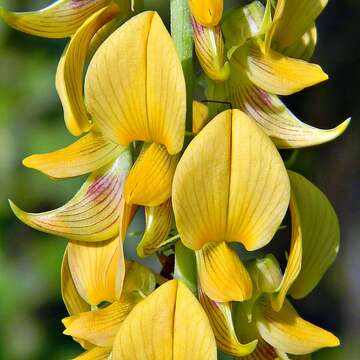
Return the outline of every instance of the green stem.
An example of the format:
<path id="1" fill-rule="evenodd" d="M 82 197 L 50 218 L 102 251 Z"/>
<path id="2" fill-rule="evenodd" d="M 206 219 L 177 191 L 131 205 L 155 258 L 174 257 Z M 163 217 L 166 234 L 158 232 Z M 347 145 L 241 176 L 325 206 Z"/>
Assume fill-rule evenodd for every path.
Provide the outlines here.
<path id="1" fill-rule="evenodd" d="M 194 86 L 193 53 L 193 37 L 190 13 L 188 7 L 187 0 L 170 0 L 171 22 L 171 31 L 172 37 L 175 43 L 182 66 L 186 83 L 187 114 L 186 121 L 186 131 L 192 131 L 192 107 Z"/>

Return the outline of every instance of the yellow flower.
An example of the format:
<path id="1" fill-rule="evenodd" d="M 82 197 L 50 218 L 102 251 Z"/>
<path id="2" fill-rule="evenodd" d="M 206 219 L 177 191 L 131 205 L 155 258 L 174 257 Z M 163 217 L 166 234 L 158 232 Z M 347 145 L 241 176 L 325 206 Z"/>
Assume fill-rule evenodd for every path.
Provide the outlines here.
<path id="1" fill-rule="evenodd" d="M 223 11 L 223 0 L 188 0 L 188 4 L 192 14 L 195 18 L 197 22 L 203 26 L 207 27 L 214 26 L 218 25 L 221 19 Z"/>

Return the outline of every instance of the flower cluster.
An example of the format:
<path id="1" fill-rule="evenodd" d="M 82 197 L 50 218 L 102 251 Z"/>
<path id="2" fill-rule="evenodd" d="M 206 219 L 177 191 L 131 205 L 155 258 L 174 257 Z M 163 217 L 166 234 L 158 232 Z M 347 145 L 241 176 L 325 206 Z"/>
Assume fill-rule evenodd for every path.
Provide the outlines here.
<path id="1" fill-rule="evenodd" d="M 316 45 L 315 20 L 328 2 L 313 0 L 283 0 L 253 1 L 223 13 L 223 0 L 170 0 L 172 37 L 155 9 L 144 11 L 144 1 L 116 0 L 59 0 L 41 11 L 18 13 L 0 9 L 1 18 L 14 28 L 37 36 L 53 38 L 71 37 L 57 68 L 56 87 L 63 106 L 65 123 L 70 133 L 81 138 L 64 149 L 25 158 L 23 164 L 58 180 L 88 174 L 87 180 L 71 200 L 58 209 L 41 213 L 24 212 L 11 202 L 15 216 L 34 229 L 64 237 L 68 242 L 62 265 L 62 296 L 69 314 L 63 321 L 65 332 L 87 350 L 76 359 L 175 359 L 210 360 L 226 354 L 236 359 L 309 359 L 311 353 L 325 347 L 337 346 L 340 342 L 334 335 L 301 318 L 287 298 L 302 299 L 313 290 L 337 255 L 340 235 L 336 214 L 324 194 L 301 175 L 287 169 L 278 149 L 294 149 L 321 144 L 339 136 L 348 126 L 348 120 L 333 129 L 322 130 L 301 122 L 277 96 L 289 95 L 328 79 L 321 67 L 309 62 Z M 291 216 L 291 232 L 286 266 L 282 270 L 274 254 L 268 254 L 267 246 L 281 227 L 288 208 Z M 164 266 L 161 274 L 124 257 L 124 241 L 127 247 L 135 247 L 139 257 L 156 256 Z M 127 232 L 136 213 L 145 215 L 145 228 L 138 244 Z M 193 43 L 202 75 L 196 77 L 191 65 Z M 193 93 L 206 98 L 205 102 L 195 101 Z M 191 54 L 184 60 L 179 54 Z M 190 31 L 190 41 L 185 41 Z"/>

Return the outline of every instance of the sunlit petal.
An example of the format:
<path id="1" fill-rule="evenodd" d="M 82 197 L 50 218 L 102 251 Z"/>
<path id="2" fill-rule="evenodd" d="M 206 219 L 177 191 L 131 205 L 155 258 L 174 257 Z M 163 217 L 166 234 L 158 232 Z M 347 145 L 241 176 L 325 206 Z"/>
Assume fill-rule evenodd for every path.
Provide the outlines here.
<path id="1" fill-rule="evenodd" d="M 249 275 L 236 252 L 228 246 L 224 241 L 220 243 L 210 243 L 206 245 L 200 250 L 196 251 L 198 274 L 201 288 L 208 297 L 217 302 L 238 301 L 243 301 L 249 299 L 252 294 L 252 283 Z"/>
<path id="2" fill-rule="evenodd" d="M 0 8 L 0 15 L 7 24 L 14 28 L 23 32 L 42 37 L 51 38 L 63 38 L 72 35 L 90 15 L 108 4 L 111 0 L 89 0 L 85 1 L 71 0 L 58 0 L 47 7 L 38 11 L 26 12 L 10 12 Z"/>
<path id="3" fill-rule="evenodd" d="M 158 14 L 154 12 L 143 12 L 128 21 L 111 35 L 100 47 L 94 56 L 89 66 L 86 78 L 85 97 L 88 109 L 95 123 L 104 134 L 115 142 L 125 145 L 136 139 L 165 145 L 169 153 L 173 155 L 179 152 L 183 145 L 185 130 L 185 115 L 186 105 L 185 82 L 180 62 L 173 42 Z M 137 42 L 133 38 L 133 33 L 137 33 Z"/>
<path id="4" fill-rule="evenodd" d="M 171 156 L 163 145 L 159 145 L 154 143 L 144 149 L 141 153 L 131 170 L 126 180 L 124 191 L 124 195 L 127 203 L 132 203 L 147 206 L 157 206 L 163 203 L 170 198 L 171 194 L 173 178 L 176 166 L 178 162 L 179 156 L 175 155 Z"/>
<path id="5" fill-rule="evenodd" d="M 204 103 L 197 101 L 193 101 L 193 116 L 192 129 L 193 133 L 198 133 L 205 126 L 209 119 L 208 118 L 208 108 Z"/>
<path id="6" fill-rule="evenodd" d="M 26 167 L 36 169 L 53 178 L 64 178 L 73 177 L 86 174 L 95 171 L 116 159 L 126 148 L 106 140 L 101 134 L 91 132 L 72 144 L 64 148 L 51 153 L 31 155 L 23 160 L 23 163 Z"/>
<path id="7" fill-rule="evenodd" d="M 77 136 L 90 129 L 91 123 L 85 107 L 83 96 L 83 74 L 86 60 L 91 40 L 98 30 L 105 24 L 110 21 L 119 14 L 120 10 L 117 5 L 113 4 L 101 9 L 87 19 L 81 27 L 76 32 L 72 37 L 59 63 L 56 76 L 56 87 L 64 109 L 64 117 L 67 128 L 73 135 Z"/>
<path id="8" fill-rule="evenodd" d="M 109 348 L 96 347 L 80 355 L 73 359 L 74 360 L 108 360 L 111 354 L 111 349 Z"/>
<path id="9" fill-rule="evenodd" d="M 70 239 L 82 241 L 100 241 L 110 239 L 117 235 L 119 231 L 120 203 L 122 195 L 125 178 L 131 165 L 131 157 L 128 151 L 124 151 L 119 158 L 109 165 L 94 172 L 90 176 L 74 197 L 65 205 L 57 209 L 42 213 L 27 213 L 23 211 L 10 202 L 11 207 L 18 218 L 29 226 L 35 229 L 64 237 Z"/>
<path id="10" fill-rule="evenodd" d="M 166 202 L 158 206 L 154 207 L 145 207 L 146 227 L 142 238 L 137 247 L 137 252 L 138 256 L 143 257 L 154 254 L 168 237 L 173 221 L 173 217 L 171 200 L 167 200 Z"/>
<path id="11" fill-rule="evenodd" d="M 340 232 L 339 223 L 335 211 L 326 196 L 314 185 L 302 176 L 296 173 L 289 171 L 289 176 L 294 197 L 298 210 L 299 218 L 302 234 L 302 239 L 303 253 L 300 273 L 290 290 L 290 294 L 295 298 L 302 298 L 312 291 L 329 267 L 334 261 L 338 253 L 340 237 Z"/>
<path id="12" fill-rule="evenodd" d="M 193 16 L 195 17 L 197 22 L 204 26 L 213 26 L 217 25 L 220 21 L 222 16 L 223 10 L 223 0 L 188 0 L 189 7 Z"/>
<path id="13" fill-rule="evenodd" d="M 271 305 L 268 301 L 264 300 L 257 305 L 257 311 L 255 317 L 256 325 L 259 332 L 264 340 L 276 348 L 287 353 L 298 355 L 310 353 L 325 347 L 333 347 L 339 345 L 339 341 L 336 336 L 327 331 L 320 328 L 302 319 L 297 313 L 290 303 L 286 301 L 279 313 L 273 310 Z"/>

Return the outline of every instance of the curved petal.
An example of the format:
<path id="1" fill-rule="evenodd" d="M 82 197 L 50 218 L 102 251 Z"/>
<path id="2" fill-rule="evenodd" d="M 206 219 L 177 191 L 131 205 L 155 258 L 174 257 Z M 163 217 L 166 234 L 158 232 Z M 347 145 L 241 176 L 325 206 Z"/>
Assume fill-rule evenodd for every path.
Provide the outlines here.
<path id="1" fill-rule="evenodd" d="M 326 271 L 336 258 L 339 249 L 340 235 L 340 230 L 337 216 L 331 204 L 324 194 L 313 184 L 299 174 L 289 171 L 289 175 L 292 189 L 298 210 L 299 218 L 302 234 L 302 239 L 303 253 L 300 273 L 290 290 L 290 295 L 297 299 L 302 298 L 310 293 L 320 280 Z"/>
<path id="2" fill-rule="evenodd" d="M 118 238 L 109 241 L 93 243 L 79 242 L 70 242 L 68 249 L 68 261 L 73 280 L 78 291 L 82 298 L 88 303 L 92 305 L 96 305 L 104 301 L 112 302 L 120 299 L 125 273 L 125 263 L 122 243 Z"/>
<path id="3" fill-rule="evenodd" d="M 290 187 L 287 173 L 281 158 L 274 145 L 255 123 L 243 113 L 237 110 L 229 110 L 218 115 L 194 138 L 184 153 L 176 169 L 173 186 L 173 205 L 177 227 L 182 240 L 186 246 L 195 250 L 199 249 L 207 242 L 235 241 L 243 243 L 247 250 L 254 250 L 266 245 L 276 232 L 287 210 L 290 196 Z"/>
<path id="4" fill-rule="evenodd" d="M 198 101 L 193 101 L 193 117 L 192 128 L 192 132 L 196 134 L 197 133 L 206 125 L 209 119 L 208 118 L 208 107 L 204 104 Z"/>
<path id="5" fill-rule="evenodd" d="M 61 288 L 62 298 L 67 310 L 70 315 L 78 314 L 84 312 L 90 311 L 91 306 L 87 303 L 84 300 L 80 295 L 77 290 L 71 274 L 68 262 L 68 250 L 69 244 L 65 251 L 62 263 L 61 270 Z"/>
<path id="6" fill-rule="evenodd" d="M 101 9 L 87 19 L 72 37 L 59 63 L 56 75 L 56 86 L 64 111 L 64 117 L 66 125 L 71 134 L 77 136 L 90 129 L 91 123 L 85 107 L 83 96 L 83 76 L 85 64 L 91 40 L 99 29 L 119 14 L 120 10 L 118 6 L 113 3 L 108 6 Z"/>
<path id="7" fill-rule="evenodd" d="M 128 229 L 132 221 L 135 216 L 138 206 L 136 205 L 131 204 L 127 204 L 124 197 L 122 197 L 120 203 L 120 216 L 119 233 L 119 237 L 121 241 L 125 241 Z"/>
<path id="8" fill-rule="evenodd" d="M 166 282 L 136 306 L 123 323 L 115 339 L 113 349 L 113 360 L 149 359 L 166 360 L 170 358 L 175 360 L 190 359 L 197 360 L 210 359 L 216 359 L 216 343 L 208 320 L 201 306 L 189 290 L 180 282 L 176 280 Z M 201 337 L 193 336 L 201 331 Z"/>
<path id="9" fill-rule="evenodd" d="M 58 0 L 45 8 L 38 11 L 26 12 L 10 12 L 0 8 L 0 15 L 8 25 L 20 31 L 34 35 L 47 38 L 63 38 L 72 35 L 90 15 L 108 4 L 111 0 L 89 0 L 85 1 L 69 0 Z"/>
<path id="10" fill-rule="evenodd" d="M 208 316 L 211 325 L 213 330 L 218 348 L 225 353 L 234 356 L 245 356 L 253 352 L 257 345 L 257 339 L 247 344 L 242 344 L 238 341 L 233 324 L 231 304 L 230 302 L 221 303 L 213 301 L 202 292 L 200 287 L 199 294 L 199 300 Z"/>
<path id="11" fill-rule="evenodd" d="M 263 339 L 277 349 L 284 352 L 297 355 L 307 354 L 318 350 L 325 347 L 331 347 L 338 346 L 339 342 L 338 338 L 329 332 L 318 327 L 302 319 L 297 313 L 290 303 L 286 301 L 279 312 L 274 311 L 268 301 L 263 301 L 258 304 L 255 319 L 257 328 Z"/>
<path id="12" fill-rule="evenodd" d="M 66 329 L 63 333 L 70 336 L 87 341 L 97 346 L 104 347 L 111 347 L 115 337 L 122 323 L 139 300 L 139 298 L 126 296 L 122 301 L 117 301 L 113 303 L 105 308 L 87 312 L 72 316 L 63 320 L 64 324 L 66 324 Z"/>
<path id="13" fill-rule="evenodd" d="M 147 206 L 158 206 L 170 198 L 171 194 L 172 184 L 174 174 L 179 157 L 178 155 L 171 156 L 163 145 L 153 143 L 144 150 L 143 150 L 131 170 L 125 182 L 124 194 L 126 202 Z"/>
<path id="14" fill-rule="evenodd" d="M 270 136 L 278 148 L 300 148 L 317 145 L 331 141 L 341 135 L 346 129 L 350 123 L 349 119 L 332 129 L 327 130 L 319 129 L 301 122 L 294 114 L 292 114 L 282 101 L 276 96 L 265 91 L 251 83 L 244 73 L 244 71 L 238 63 L 232 61 L 233 74 L 237 74 L 231 78 L 230 87 L 230 98 L 233 105 L 245 112 L 256 121 L 259 126 Z"/>
<path id="15" fill-rule="evenodd" d="M 300 272 L 301 268 L 302 256 L 302 232 L 300 222 L 299 211 L 297 207 L 295 198 L 293 192 L 290 200 L 291 222 L 292 229 L 291 240 L 291 244 L 286 268 L 280 285 L 277 293 L 271 300 L 273 308 L 277 311 L 281 310 L 283 304 L 288 291 L 298 276 Z"/>
<path id="16" fill-rule="evenodd" d="M 188 0 L 189 7 L 192 14 L 195 18 L 197 22 L 204 26 L 216 26 L 220 21 L 222 17 L 223 9 L 223 0 L 204 0 L 200 1 L 196 0 Z"/>
<path id="17" fill-rule="evenodd" d="M 171 200 L 167 200 L 166 202 L 156 207 L 145 207 L 146 227 L 142 238 L 137 247 L 137 252 L 138 256 L 143 257 L 154 254 L 166 240 L 169 234 L 172 224 L 173 220 L 172 205 Z"/>
<path id="18" fill-rule="evenodd" d="M 91 132 L 74 143 L 64 148 L 51 153 L 31 155 L 23 160 L 23 163 L 26 167 L 36 169 L 53 178 L 68 178 L 83 175 L 95 171 L 113 161 L 120 156 L 122 152 L 127 149 L 107 140 L 100 134 Z"/>
<path id="19" fill-rule="evenodd" d="M 206 245 L 200 250 L 196 252 L 198 274 L 200 286 L 206 295 L 211 299 L 218 302 L 237 301 L 243 301 L 249 299 L 252 294 L 252 284 L 251 279 L 247 271 L 236 252 L 228 246 L 224 241 L 220 243 L 210 243 Z"/>
<path id="20" fill-rule="evenodd" d="M 116 236 L 119 232 L 120 202 L 123 190 L 123 184 L 131 163 L 131 157 L 128 151 L 124 151 L 115 162 L 91 174 L 87 180 L 77 193 L 68 203 L 61 207 L 51 211 L 40 213 L 27 213 L 23 211 L 10 202 L 13 211 L 18 218 L 29 226 L 37 230 L 57 235 L 73 240 L 97 242 L 110 239 Z"/>
<path id="21" fill-rule="evenodd" d="M 144 12 L 132 18 L 117 30 L 103 43 L 95 54 L 89 66 L 86 78 L 85 93 L 87 108 L 93 119 L 95 124 L 107 137 L 115 142 L 126 145 L 135 140 L 164 144 L 171 155 L 178 153 L 182 148 L 184 139 L 185 129 L 186 95 L 184 78 L 180 62 L 173 42 L 158 14 L 154 12 Z M 137 33 L 137 42 L 133 37 L 133 33 Z"/>
<path id="22" fill-rule="evenodd" d="M 111 349 L 109 348 L 96 347 L 92 349 L 88 351 L 87 351 L 73 359 L 74 360 L 108 360 L 111 355 Z"/>
<path id="23" fill-rule="evenodd" d="M 235 359 L 237 360 L 280 360 L 280 359 L 275 349 L 264 341 L 260 339 L 256 348 L 254 352 L 251 354 L 247 356 L 240 358 Z"/>
<path id="24" fill-rule="evenodd" d="M 287 0 L 279 2 L 283 4 L 283 9 L 274 27 L 272 37 L 272 41 L 275 43 L 279 43 L 283 46 L 288 46 L 292 44 L 302 36 L 307 31 L 311 28 L 314 22 L 328 3 L 328 0 L 304 0 L 300 1 L 296 0 Z"/>
<path id="25" fill-rule="evenodd" d="M 267 53 L 263 53 L 256 45 L 247 47 L 249 48 L 233 55 L 246 71 L 249 78 L 255 85 L 270 93 L 278 95 L 289 95 L 299 91 L 305 88 L 327 80 L 328 76 L 323 71 L 320 66 L 297 59 L 287 57 L 271 49 Z"/>

